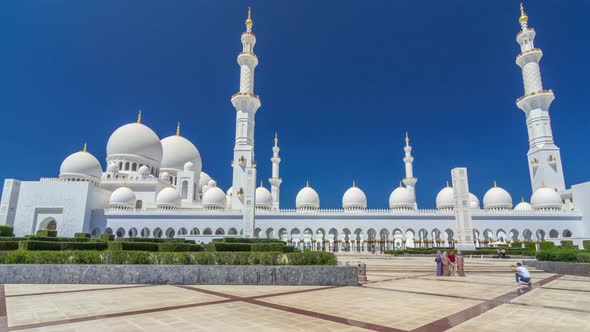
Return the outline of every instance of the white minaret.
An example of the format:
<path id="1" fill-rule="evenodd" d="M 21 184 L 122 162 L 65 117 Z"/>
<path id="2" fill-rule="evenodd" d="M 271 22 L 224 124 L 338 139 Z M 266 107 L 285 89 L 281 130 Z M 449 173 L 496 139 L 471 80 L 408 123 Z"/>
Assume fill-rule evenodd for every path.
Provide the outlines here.
<path id="1" fill-rule="evenodd" d="M 281 161 L 279 154 L 280 149 L 278 146 L 278 135 L 279 134 L 275 133 L 273 152 L 273 157 L 271 158 L 272 166 L 272 176 L 269 180 L 271 187 L 271 192 L 273 201 L 273 205 L 272 210 L 279 210 L 280 200 L 280 187 L 282 180 L 279 175 L 279 165 Z"/>
<path id="2" fill-rule="evenodd" d="M 516 58 L 516 62 L 522 69 L 524 88 L 524 95 L 516 100 L 516 105 L 525 112 L 529 139 L 529 145 L 528 158 L 531 182 L 533 192 L 542 187 L 554 188 L 559 191 L 565 190 L 565 184 L 559 148 L 554 144 L 549 113 L 549 109 L 554 97 L 553 91 L 543 89 L 539 63 L 543 54 L 542 50 L 534 47 L 535 30 L 527 27 L 528 17 L 524 11 L 523 5 L 521 4 L 521 16 L 519 20 L 522 30 L 517 34 L 516 38 L 521 47 L 521 52 Z"/>
<path id="3" fill-rule="evenodd" d="M 418 180 L 418 179 L 414 177 L 413 170 L 413 163 L 414 159 L 411 154 L 412 148 L 409 144 L 410 140 L 407 131 L 405 141 L 406 144 L 404 148 L 405 154 L 403 160 L 405 164 L 405 171 L 406 175 L 404 179 L 402 180 L 407 189 L 411 192 L 414 198 L 415 208 L 417 208 L 416 195 L 415 190 L 415 186 Z"/>
<path id="4" fill-rule="evenodd" d="M 236 134 L 234 152 L 234 157 L 232 162 L 233 172 L 233 184 L 232 209 L 242 209 L 243 217 L 243 236 L 248 237 L 254 237 L 255 209 L 256 171 L 256 162 L 254 158 L 254 139 L 255 117 L 256 112 L 261 105 L 259 97 L 254 94 L 254 71 L 258 63 L 257 57 L 253 52 L 256 39 L 252 31 L 253 22 L 251 18 L 251 13 L 249 8 L 246 23 L 246 32 L 242 33 L 241 40 L 244 50 L 237 56 L 237 61 L 240 66 L 240 90 L 232 96 L 231 101 L 237 113 L 236 120 Z"/>

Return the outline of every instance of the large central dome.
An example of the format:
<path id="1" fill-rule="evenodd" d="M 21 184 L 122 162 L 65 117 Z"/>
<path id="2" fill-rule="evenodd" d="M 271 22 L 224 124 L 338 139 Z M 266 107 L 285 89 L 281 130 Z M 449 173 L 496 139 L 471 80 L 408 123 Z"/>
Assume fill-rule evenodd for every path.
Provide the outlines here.
<path id="1" fill-rule="evenodd" d="M 160 163 L 162 159 L 163 153 L 162 145 L 158 136 L 148 127 L 140 123 L 131 123 L 118 128 L 110 137 L 107 144 L 107 157 L 119 156 L 138 156 Z"/>
<path id="2" fill-rule="evenodd" d="M 202 167 L 202 162 L 200 154 L 196 147 L 187 139 L 179 135 L 174 135 L 164 138 L 161 142 L 163 150 L 163 155 L 160 167 L 164 170 L 182 170 L 186 162 L 192 162 L 195 173 L 200 174 Z"/>

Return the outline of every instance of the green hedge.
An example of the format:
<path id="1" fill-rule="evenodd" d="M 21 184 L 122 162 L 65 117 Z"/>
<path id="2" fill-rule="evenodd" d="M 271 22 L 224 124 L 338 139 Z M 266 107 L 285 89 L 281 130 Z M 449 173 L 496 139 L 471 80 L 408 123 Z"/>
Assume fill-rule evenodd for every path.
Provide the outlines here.
<path id="1" fill-rule="evenodd" d="M 135 237 L 133 238 L 125 238 L 124 241 L 133 242 L 141 242 L 162 243 L 185 243 L 193 244 L 197 243 L 193 240 L 187 240 L 183 238 L 147 238 Z"/>
<path id="2" fill-rule="evenodd" d="M 91 238 L 91 234 L 89 233 L 75 233 L 74 236 L 76 238 L 85 238 L 89 239 Z"/>
<path id="3" fill-rule="evenodd" d="M 11 226 L 4 225 L 0 225 L 0 237 L 13 237 L 14 235 L 13 231 L 14 231 L 13 227 Z"/>
<path id="4" fill-rule="evenodd" d="M 25 241 L 19 241 L 19 249 L 32 251 L 39 250 L 107 250 L 107 244 L 103 242 L 59 242 L 37 241 L 27 240 Z"/>
<path id="5" fill-rule="evenodd" d="M 590 263 L 590 250 L 559 249 L 554 250 L 545 250 L 537 252 L 536 256 L 537 260 L 542 261 L 548 261 L 571 262 Z"/>
<path id="6" fill-rule="evenodd" d="M 248 252 L 252 250 L 252 244 L 248 243 L 236 243 L 216 242 L 212 242 L 212 246 L 214 249 L 214 251 L 221 252 Z"/>
<path id="7" fill-rule="evenodd" d="M 513 241 L 510 245 L 511 248 L 521 248 L 522 246 L 522 242 L 516 241 L 514 243 Z"/>
<path id="8" fill-rule="evenodd" d="M 590 240 L 583 240 L 583 248 L 586 250 L 590 250 Z"/>
<path id="9" fill-rule="evenodd" d="M 75 238 L 63 237 L 48 237 L 42 236 L 28 235 L 24 237 L 27 239 L 25 240 L 40 241 L 61 242 L 88 242 L 91 240 L 87 238 L 79 238 L 73 237 Z"/>
<path id="10" fill-rule="evenodd" d="M 569 240 L 562 240 L 561 243 L 561 248 L 564 249 L 575 249 L 575 247 L 573 243 L 573 241 Z"/>
<path id="11" fill-rule="evenodd" d="M 0 237 L 0 242 L 7 241 L 15 241 L 28 240 L 28 238 L 24 237 Z"/>
<path id="12" fill-rule="evenodd" d="M 9 264 L 184 264 L 221 265 L 336 265 L 336 257 L 333 253 L 307 251 L 287 254 L 262 252 L 156 252 L 134 251 L 32 251 L 17 250 L 8 252 L 6 256 L 0 256 L 0 263 Z"/>
<path id="13" fill-rule="evenodd" d="M 56 237 L 57 235 L 57 231 L 55 230 L 39 230 L 36 232 L 36 236 L 45 237 Z"/>
<path id="14" fill-rule="evenodd" d="M 287 246 L 283 243 L 252 243 L 251 246 L 251 251 L 256 252 L 283 252 L 283 248 Z"/>
<path id="15" fill-rule="evenodd" d="M 17 250 L 19 247 L 19 241 L 3 241 L 1 242 L 0 243 L 0 251 L 4 251 Z"/>
<path id="16" fill-rule="evenodd" d="M 384 254 L 395 255 L 401 255 L 405 254 L 405 251 L 403 250 L 388 250 L 384 251 Z"/>
<path id="17" fill-rule="evenodd" d="M 543 241 L 539 243 L 540 249 L 541 250 L 550 250 L 555 249 L 555 244 L 553 242 L 549 241 Z"/>
<path id="18" fill-rule="evenodd" d="M 141 251 L 158 251 L 158 244 L 154 243 L 144 242 L 138 242 L 116 241 L 108 241 L 107 244 L 109 250 L 116 250 L 121 251 L 119 250 Z"/>
<path id="19" fill-rule="evenodd" d="M 581 263 L 590 263 L 590 253 L 578 253 L 577 256 L 577 261 Z"/>
<path id="20" fill-rule="evenodd" d="M 114 241 L 115 237 L 114 235 L 110 234 L 101 234 L 99 238 L 102 241 Z"/>
<path id="21" fill-rule="evenodd" d="M 268 238 L 243 238 L 225 237 L 227 238 L 213 240 L 213 242 L 217 242 L 236 243 L 281 243 L 286 244 L 285 242 L 278 239 Z"/>

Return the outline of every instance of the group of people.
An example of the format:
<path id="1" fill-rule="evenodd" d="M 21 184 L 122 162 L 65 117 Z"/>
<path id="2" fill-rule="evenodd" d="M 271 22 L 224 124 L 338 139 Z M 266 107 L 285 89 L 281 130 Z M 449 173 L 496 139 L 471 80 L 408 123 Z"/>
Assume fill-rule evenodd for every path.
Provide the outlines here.
<path id="1" fill-rule="evenodd" d="M 441 255 L 441 251 L 437 251 L 435 261 L 437 265 L 437 276 L 451 276 L 456 274 L 463 277 L 465 276 L 464 269 L 464 258 L 462 255 L 461 251 L 457 251 L 457 253 L 455 256 L 453 249 L 449 252 L 444 251 Z"/>

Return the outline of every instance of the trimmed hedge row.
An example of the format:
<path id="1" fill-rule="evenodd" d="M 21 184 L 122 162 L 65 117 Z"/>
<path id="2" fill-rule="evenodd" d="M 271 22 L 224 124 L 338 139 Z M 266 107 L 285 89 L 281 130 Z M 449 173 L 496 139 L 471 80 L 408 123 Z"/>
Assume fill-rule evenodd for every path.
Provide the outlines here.
<path id="1" fill-rule="evenodd" d="M 540 250 L 550 250 L 555 249 L 555 244 L 553 242 L 549 241 L 543 241 L 539 243 Z"/>
<path id="2" fill-rule="evenodd" d="M 573 241 L 569 240 L 562 240 L 561 243 L 561 248 L 564 249 L 575 249 L 575 247 L 573 243 Z"/>
<path id="3" fill-rule="evenodd" d="M 211 242 L 207 247 L 207 251 L 228 252 L 250 252 L 248 251 L 257 252 L 282 252 L 286 253 L 295 251 L 295 247 L 291 246 L 287 246 L 283 243 L 238 243 L 216 242 Z"/>
<path id="4" fill-rule="evenodd" d="M 590 250 L 583 250 L 561 249 L 551 250 L 539 251 L 536 255 L 536 259 L 540 261 L 550 261 L 569 262 L 590 263 Z"/>
<path id="5" fill-rule="evenodd" d="M 99 240 L 102 241 L 114 241 L 115 237 L 114 235 L 110 234 L 102 234 L 99 236 Z"/>
<path id="6" fill-rule="evenodd" d="M 88 242 L 91 240 L 88 238 L 79 238 L 73 237 L 75 238 L 63 237 L 50 237 L 40 236 L 30 235 L 26 235 L 25 238 L 26 240 L 37 241 L 58 242 Z"/>
<path id="7" fill-rule="evenodd" d="M 36 232 L 36 236 L 45 237 L 56 237 L 57 235 L 57 231 L 55 230 L 39 230 Z"/>
<path id="8" fill-rule="evenodd" d="M 321 252 L 313 252 L 309 251 L 285 254 L 273 252 L 158 252 L 132 251 L 29 251 L 17 250 L 9 252 L 4 256 L 0 256 L 0 264 L 180 264 L 185 265 L 189 264 L 212 265 L 336 265 L 336 257 L 333 253 Z"/>
<path id="9" fill-rule="evenodd" d="M 133 238 L 125 238 L 124 241 L 133 242 L 142 242 L 161 243 L 184 243 L 195 244 L 197 243 L 193 240 L 187 240 L 183 238 L 144 238 L 137 237 Z"/>
<path id="10" fill-rule="evenodd" d="M 112 241 L 108 242 L 108 250 L 114 250 L 145 251 L 149 251 L 154 252 L 158 251 L 163 252 L 192 252 L 203 251 L 203 247 L 200 245 L 188 243 L 162 243 L 140 242 Z"/>
<path id="11" fill-rule="evenodd" d="M 13 237 L 14 235 L 13 230 L 14 232 L 14 228 L 11 226 L 4 225 L 0 225 L 0 237 Z"/>
<path id="12" fill-rule="evenodd" d="M 219 239 L 214 239 L 213 242 L 217 242 L 236 243 L 281 243 L 286 244 L 285 242 L 278 239 L 268 238 L 243 238 L 225 237 L 227 238 Z"/>
<path id="13" fill-rule="evenodd" d="M 74 236 L 76 238 L 85 238 L 89 239 L 91 238 L 91 234 L 89 233 L 75 233 Z"/>
<path id="14" fill-rule="evenodd" d="M 0 251 L 6 251 L 17 250 L 19 247 L 19 241 L 3 241 L 1 242 L 0 243 Z"/>
<path id="15" fill-rule="evenodd" d="M 585 240 L 581 241 L 583 242 L 583 248 L 586 250 L 590 250 L 590 240 Z"/>
<path id="16" fill-rule="evenodd" d="M 34 251 L 40 250 L 42 251 L 53 250 L 57 250 L 61 251 L 66 250 L 107 250 L 107 243 L 101 242 L 60 242 L 38 241 L 26 240 L 28 241 L 18 241 L 18 249 Z"/>

